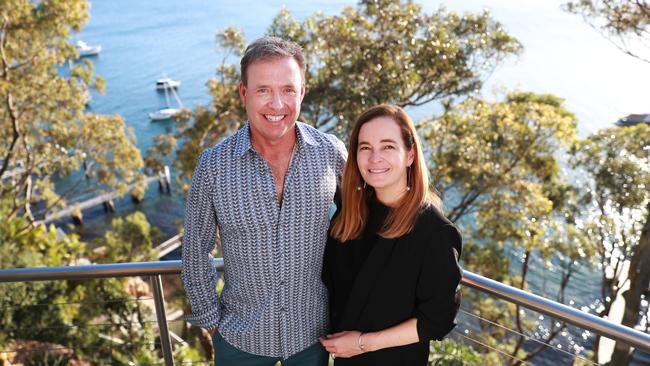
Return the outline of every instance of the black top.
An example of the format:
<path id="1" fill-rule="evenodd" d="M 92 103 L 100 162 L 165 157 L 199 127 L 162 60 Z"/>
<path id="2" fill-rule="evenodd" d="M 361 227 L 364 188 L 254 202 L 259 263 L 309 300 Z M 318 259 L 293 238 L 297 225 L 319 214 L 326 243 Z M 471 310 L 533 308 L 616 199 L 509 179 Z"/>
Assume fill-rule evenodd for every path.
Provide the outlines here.
<path id="1" fill-rule="evenodd" d="M 354 330 L 365 332 L 374 332 L 394 326 L 412 318 L 417 318 L 418 343 L 369 352 L 350 358 L 337 358 L 334 365 L 394 365 L 398 366 L 426 365 L 429 352 L 429 340 L 440 340 L 453 329 L 460 298 L 457 290 L 462 274 L 458 261 L 462 246 L 460 234 L 454 225 L 433 206 L 424 207 L 418 216 L 413 231 L 399 238 L 386 239 L 376 235 L 390 209 L 371 199 L 369 203 L 369 220 L 361 238 L 342 243 L 330 236 L 325 250 L 323 280 L 328 289 L 330 298 L 330 320 L 331 332 Z"/>

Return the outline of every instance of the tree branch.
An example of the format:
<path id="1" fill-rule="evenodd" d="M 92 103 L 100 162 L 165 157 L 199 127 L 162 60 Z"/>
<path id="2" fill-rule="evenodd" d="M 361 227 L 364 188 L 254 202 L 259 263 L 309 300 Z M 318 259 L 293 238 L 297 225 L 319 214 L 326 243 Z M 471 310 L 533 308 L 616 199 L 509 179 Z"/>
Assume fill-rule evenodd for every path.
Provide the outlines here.
<path id="1" fill-rule="evenodd" d="M 15 152 L 15 147 L 21 135 L 18 128 L 18 117 L 13 104 L 13 100 L 11 92 L 7 92 L 5 99 L 5 103 L 12 123 L 12 140 L 9 146 L 8 151 L 3 160 L 2 165 L 0 168 L 0 179 L 7 170 Z M 9 63 L 6 56 L 5 49 L 7 40 L 6 35 L 6 23 L 3 23 L 2 29 L 0 31 L 0 59 L 2 62 L 2 67 L 5 78 L 6 81 L 10 81 L 9 72 Z M 5 191 L 3 187 L 5 185 L 0 185 L 0 197 L 4 195 Z"/>

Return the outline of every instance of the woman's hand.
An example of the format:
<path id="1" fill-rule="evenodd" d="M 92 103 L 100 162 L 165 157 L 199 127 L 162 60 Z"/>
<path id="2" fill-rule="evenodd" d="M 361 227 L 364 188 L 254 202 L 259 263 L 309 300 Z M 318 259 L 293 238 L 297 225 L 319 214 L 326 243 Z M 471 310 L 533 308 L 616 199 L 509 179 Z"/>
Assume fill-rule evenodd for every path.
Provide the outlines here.
<path id="1" fill-rule="evenodd" d="M 359 346 L 359 338 L 362 333 L 358 331 L 344 331 L 332 334 L 320 338 L 321 343 L 327 351 L 333 355 L 333 358 L 346 358 L 358 355 L 364 352 Z"/>

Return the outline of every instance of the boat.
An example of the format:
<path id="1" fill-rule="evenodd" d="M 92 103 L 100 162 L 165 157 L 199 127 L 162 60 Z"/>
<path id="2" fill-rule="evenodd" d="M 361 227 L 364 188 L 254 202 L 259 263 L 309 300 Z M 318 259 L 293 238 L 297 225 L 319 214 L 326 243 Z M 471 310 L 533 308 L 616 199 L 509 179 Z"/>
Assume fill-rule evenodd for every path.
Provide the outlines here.
<path id="1" fill-rule="evenodd" d="M 182 110 L 179 108 L 165 108 L 154 112 L 149 113 L 149 118 L 154 121 L 156 121 L 170 119 L 177 115 Z"/>
<path id="2" fill-rule="evenodd" d="M 165 93 L 166 107 L 157 111 L 149 113 L 149 118 L 153 121 L 158 121 L 170 119 L 174 117 L 181 112 L 183 106 L 182 102 L 174 90 L 175 89 L 164 84 L 163 89 Z M 175 108 L 170 107 L 170 100 L 169 96 L 170 92 L 173 95 L 179 107 Z"/>
<path id="3" fill-rule="evenodd" d="M 631 114 L 618 120 L 615 124 L 622 127 L 627 126 L 632 126 L 641 123 L 645 123 L 650 124 L 650 113 L 648 114 Z"/>
<path id="4" fill-rule="evenodd" d="M 98 55 L 101 51 L 103 46 L 99 45 L 89 45 L 83 41 L 79 40 L 76 43 L 76 48 L 79 54 L 79 57 L 84 57 Z"/>
<path id="5" fill-rule="evenodd" d="M 166 88 L 177 88 L 181 85 L 181 81 L 170 79 L 172 78 L 166 77 L 165 77 L 158 79 L 156 82 L 156 89 L 159 90 L 163 90 Z"/>

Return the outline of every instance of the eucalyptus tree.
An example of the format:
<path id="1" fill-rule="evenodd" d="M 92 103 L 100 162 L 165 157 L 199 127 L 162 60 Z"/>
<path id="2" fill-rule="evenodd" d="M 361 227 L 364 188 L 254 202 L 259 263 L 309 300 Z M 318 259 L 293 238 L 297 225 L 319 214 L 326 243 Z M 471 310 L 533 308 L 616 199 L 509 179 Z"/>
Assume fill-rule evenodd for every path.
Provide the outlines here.
<path id="1" fill-rule="evenodd" d="M 86 177 L 98 188 L 125 190 L 128 183 L 135 182 L 143 165 L 133 132 L 126 129 L 122 117 L 98 115 L 87 112 L 85 106 L 90 88 L 103 89 L 104 81 L 93 75 L 92 63 L 87 60 L 81 62 L 73 61 L 79 55 L 69 39 L 74 32 L 78 32 L 88 19 L 89 3 L 85 0 L 54 1 L 2 0 L 0 9 L 0 198 L 12 200 L 14 207 L 7 213 L 11 218 L 23 214 L 31 223 L 52 209 L 65 203 L 66 196 L 78 189 Z M 54 178 L 68 176 L 83 169 L 69 190 L 63 193 L 55 191 Z M 40 216 L 31 209 L 34 202 L 42 202 Z"/>
<path id="2" fill-rule="evenodd" d="M 573 0 L 563 5 L 566 10 L 573 13 L 582 15 L 585 21 L 611 41 L 614 45 L 627 54 L 646 62 L 650 63 L 650 48 L 649 44 L 650 38 L 650 3 L 644 0 Z"/>
<path id="3" fill-rule="evenodd" d="M 611 316 L 612 303 L 627 284 L 630 288 L 622 293 L 625 303 L 625 309 L 622 323 L 630 327 L 636 327 L 642 317 L 640 313 L 644 299 L 647 303 L 647 291 L 650 280 L 650 190 L 650 125 L 643 123 L 633 126 L 608 128 L 577 142 L 571 151 L 572 155 L 571 163 L 585 179 L 581 181 L 579 224 L 590 242 L 597 244 L 596 255 L 592 258 L 602 273 L 600 299 L 599 316 Z M 628 345 L 618 341 L 612 359 L 612 365 L 626 365 L 629 351 Z"/>
<path id="4" fill-rule="evenodd" d="M 528 291 L 531 261 L 549 262 L 556 259 L 560 280 L 557 293 L 545 294 L 563 303 L 567 284 L 576 270 L 576 263 L 592 253 L 593 249 L 572 223 L 565 220 L 563 209 L 566 205 L 568 188 L 563 180 L 556 154 L 569 148 L 576 138 L 576 117 L 566 110 L 561 99 L 553 96 L 514 91 L 506 96 L 503 101 L 489 102 L 476 98 L 471 98 L 449 110 L 438 119 L 430 123 L 426 136 L 430 152 L 432 180 L 443 199 L 447 216 L 463 228 L 465 247 L 463 256 L 465 268 L 496 280 Z M 472 314 L 478 318 L 481 331 L 479 335 L 484 343 L 510 356 L 508 364 L 517 364 L 528 361 L 546 349 L 534 344 L 524 350 L 525 335 L 544 334 L 542 341 L 549 344 L 565 327 L 563 323 L 539 324 L 516 305 L 502 302 L 470 292 Z M 498 364 L 498 352 L 488 352 L 485 357 Z M 509 261 L 514 251 L 517 261 Z"/>

